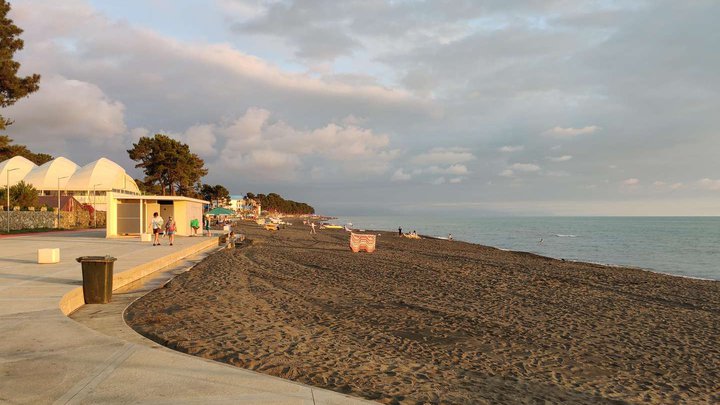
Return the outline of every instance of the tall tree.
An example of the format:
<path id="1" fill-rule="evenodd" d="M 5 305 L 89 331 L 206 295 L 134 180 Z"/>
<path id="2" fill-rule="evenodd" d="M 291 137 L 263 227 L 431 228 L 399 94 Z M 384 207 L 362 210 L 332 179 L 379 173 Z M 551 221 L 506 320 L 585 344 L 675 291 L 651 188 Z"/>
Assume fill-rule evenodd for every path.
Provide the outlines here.
<path id="1" fill-rule="evenodd" d="M 12 144 L 13 140 L 5 135 L 0 135 L 0 162 L 15 156 L 20 156 L 24 157 L 38 165 L 45 163 L 53 159 L 52 155 L 41 153 L 34 153 L 28 149 L 25 145 Z"/>
<path id="2" fill-rule="evenodd" d="M 131 159 L 138 162 L 135 167 L 143 168 L 145 173 L 144 186 L 150 186 L 157 183 L 160 187 L 162 194 L 176 195 L 178 191 L 185 192 L 192 190 L 192 186 L 209 172 L 204 166 L 204 161 L 198 156 L 190 151 L 189 146 L 162 134 L 157 134 L 153 137 L 142 137 L 128 152 Z"/>
<path id="3" fill-rule="evenodd" d="M 11 6 L 6 0 L 0 0 L 0 107 L 4 108 L 14 104 L 18 100 L 38 90 L 39 88 L 40 75 L 34 74 L 24 77 L 16 76 L 21 65 L 13 59 L 15 53 L 24 48 L 24 42 L 18 36 L 24 31 L 16 26 L 8 16 Z M 0 130 L 4 130 L 8 125 L 12 124 L 13 121 L 0 115 Z"/>
<path id="4" fill-rule="evenodd" d="M 218 206 L 222 206 L 227 205 L 230 201 L 231 197 L 229 191 L 223 185 L 218 185 L 212 186 L 204 183 L 200 189 L 200 193 L 205 200 L 211 201 L 217 201 Z"/>

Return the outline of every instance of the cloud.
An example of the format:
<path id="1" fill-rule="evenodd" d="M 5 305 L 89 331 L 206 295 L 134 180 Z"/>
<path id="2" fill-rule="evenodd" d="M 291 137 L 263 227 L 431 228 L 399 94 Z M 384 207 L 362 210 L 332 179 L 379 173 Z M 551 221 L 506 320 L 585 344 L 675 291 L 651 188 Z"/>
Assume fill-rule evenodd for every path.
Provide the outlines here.
<path id="1" fill-rule="evenodd" d="M 123 103 L 111 99 L 97 85 L 79 80 L 68 79 L 59 75 L 50 75 L 42 78 L 40 90 L 27 99 L 22 99 L 14 105 L 7 108 L 3 115 L 14 119 L 15 123 L 7 131 L 20 139 L 40 141 L 58 137 L 70 139 L 99 140 L 122 135 L 127 131 L 124 114 L 125 110 Z"/>
<path id="2" fill-rule="evenodd" d="M 244 176 L 252 176 L 259 179 L 286 180 L 300 178 L 305 167 L 320 160 L 327 164 L 332 163 L 339 164 L 339 170 L 334 177 L 341 175 L 347 180 L 354 178 L 359 174 L 383 174 L 389 167 L 389 163 L 398 156 L 398 151 L 389 149 L 389 136 L 382 134 L 376 134 L 370 130 L 351 125 L 345 126 L 332 123 L 316 129 L 297 129 L 282 121 L 273 119 L 270 111 L 258 108 L 250 108 L 243 116 L 223 127 L 203 126 L 194 126 L 185 133 L 197 132 L 204 135 L 213 132 L 223 138 L 217 142 L 224 144 L 219 152 L 220 166 L 242 171 Z"/>
<path id="3" fill-rule="evenodd" d="M 563 162 L 571 160 L 574 157 L 570 155 L 562 155 L 564 156 L 554 157 L 547 157 L 547 160 L 549 160 L 553 162 Z"/>
<path id="4" fill-rule="evenodd" d="M 541 169 L 539 165 L 528 163 L 516 163 L 510 166 L 510 167 L 513 171 L 528 172 L 536 172 L 540 170 Z"/>
<path id="5" fill-rule="evenodd" d="M 720 191 L 720 179 L 716 179 L 704 178 L 696 182 L 697 185 L 700 189 L 704 190 L 713 191 Z"/>
<path id="6" fill-rule="evenodd" d="M 421 165 L 449 165 L 471 161 L 475 159 L 475 157 L 467 148 L 434 148 L 429 151 L 418 155 L 411 159 L 413 163 Z"/>
<path id="7" fill-rule="evenodd" d="M 450 184 L 457 184 L 461 183 L 464 179 L 463 177 L 454 177 L 456 178 L 451 178 L 449 181 Z"/>
<path id="8" fill-rule="evenodd" d="M 499 173 L 499 176 L 506 177 L 513 177 L 514 175 L 514 171 L 509 169 L 506 169 Z"/>
<path id="9" fill-rule="evenodd" d="M 580 135 L 588 135 L 594 133 L 600 129 L 598 126 L 593 125 L 591 126 L 587 126 L 580 128 L 575 128 L 569 127 L 565 128 L 557 126 L 553 128 L 547 130 L 542 133 L 542 135 L 547 136 L 558 138 L 572 138 L 576 137 Z"/>
<path id="10" fill-rule="evenodd" d="M 504 146 L 500 148 L 499 147 L 499 151 L 507 153 L 515 152 L 524 150 L 524 145 L 507 145 L 509 146 Z"/>
<path id="11" fill-rule="evenodd" d="M 435 174 L 461 175 L 467 174 L 470 172 L 465 165 L 459 164 L 455 164 L 450 166 L 446 167 L 431 166 L 431 167 L 425 169 L 421 169 L 420 172 Z"/>
<path id="12" fill-rule="evenodd" d="M 446 178 L 444 177 L 440 177 L 431 181 L 431 184 L 436 185 L 441 185 L 446 183 Z"/>
<path id="13" fill-rule="evenodd" d="M 391 181 L 399 182 L 403 181 L 407 181 L 411 179 L 412 175 L 403 171 L 403 169 L 397 169 L 393 174 L 391 177 Z"/>
<path id="14" fill-rule="evenodd" d="M 622 185 L 631 186 L 635 186 L 639 184 L 640 182 L 640 180 L 636 178 L 629 178 L 621 182 L 624 184 Z"/>

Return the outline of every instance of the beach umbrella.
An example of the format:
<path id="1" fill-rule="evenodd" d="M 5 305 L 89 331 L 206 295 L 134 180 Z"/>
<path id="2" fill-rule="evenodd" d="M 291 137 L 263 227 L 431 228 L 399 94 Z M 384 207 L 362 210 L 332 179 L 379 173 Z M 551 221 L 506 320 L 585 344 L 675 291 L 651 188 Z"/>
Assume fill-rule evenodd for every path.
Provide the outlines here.
<path id="1" fill-rule="evenodd" d="M 215 216 L 222 215 L 231 215 L 235 214 L 235 212 L 229 209 L 224 208 L 220 207 L 217 207 L 207 212 L 206 215 L 211 215 Z"/>

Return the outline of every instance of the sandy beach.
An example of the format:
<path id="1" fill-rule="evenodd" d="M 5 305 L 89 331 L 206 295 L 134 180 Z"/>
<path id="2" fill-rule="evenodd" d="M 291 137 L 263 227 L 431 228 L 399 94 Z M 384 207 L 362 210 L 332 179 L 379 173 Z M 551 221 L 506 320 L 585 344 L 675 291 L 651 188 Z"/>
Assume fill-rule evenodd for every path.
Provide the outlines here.
<path id="1" fill-rule="evenodd" d="M 529 404 L 542 403 L 720 403 L 720 283 L 661 275 L 645 271 L 558 260 L 460 242 L 429 239 L 412 240 L 379 231 L 377 252 L 353 254 L 348 247 L 348 234 L 340 230 L 322 230 L 311 236 L 308 228 L 298 224 L 272 233 L 252 224 L 243 224 L 237 229 L 250 240 L 239 248 L 221 251 L 133 304 L 125 314 L 128 324 L 147 337 L 176 350 L 308 384 L 387 403 Z"/>

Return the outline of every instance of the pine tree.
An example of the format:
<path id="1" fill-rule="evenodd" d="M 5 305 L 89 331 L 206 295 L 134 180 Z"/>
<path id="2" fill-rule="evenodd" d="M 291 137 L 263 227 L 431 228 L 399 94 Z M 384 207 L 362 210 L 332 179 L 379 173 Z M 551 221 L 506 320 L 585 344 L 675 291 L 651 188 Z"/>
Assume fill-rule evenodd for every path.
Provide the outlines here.
<path id="1" fill-rule="evenodd" d="M 11 6 L 6 0 L 0 0 L 0 108 L 4 108 L 14 104 L 18 100 L 25 97 L 39 89 L 40 75 L 34 74 L 24 77 L 16 76 L 21 65 L 13 59 L 15 53 L 24 47 L 24 42 L 18 36 L 24 31 L 16 26 L 8 16 Z M 4 130 L 8 125 L 12 124 L 13 121 L 0 115 L 0 130 Z"/>

